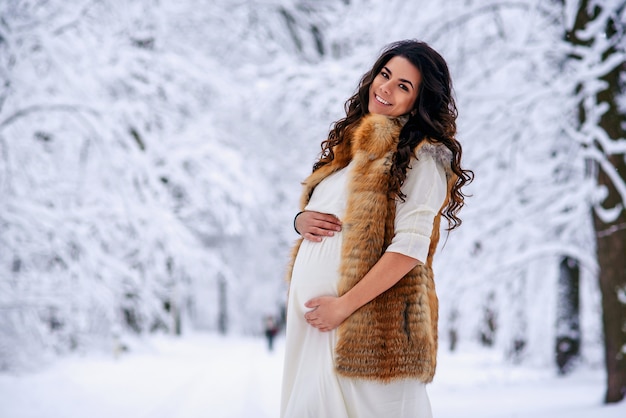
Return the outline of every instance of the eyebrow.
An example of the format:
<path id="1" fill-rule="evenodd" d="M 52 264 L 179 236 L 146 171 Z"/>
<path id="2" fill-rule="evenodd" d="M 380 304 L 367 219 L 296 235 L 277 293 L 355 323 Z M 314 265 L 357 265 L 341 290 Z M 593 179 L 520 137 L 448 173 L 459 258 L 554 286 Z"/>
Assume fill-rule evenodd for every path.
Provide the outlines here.
<path id="1" fill-rule="evenodd" d="M 408 80 L 404 79 L 400 79 L 400 81 L 408 84 L 411 85 L 411 86 L 414 90 L 415 88 L 412 82 Z M 383 69 L 384 69 L 389 73 L 392 75 L 393 75 L 393 73 L 388 67 L 384 66 Z"/>

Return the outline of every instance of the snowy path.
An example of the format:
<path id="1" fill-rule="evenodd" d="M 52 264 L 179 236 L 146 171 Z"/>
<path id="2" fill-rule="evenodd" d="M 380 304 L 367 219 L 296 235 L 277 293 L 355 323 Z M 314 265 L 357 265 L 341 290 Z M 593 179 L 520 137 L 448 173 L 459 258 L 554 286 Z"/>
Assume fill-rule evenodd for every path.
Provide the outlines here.
<path id="1" fill-rule="evenodd" d="M 275 353 L 268 353 L 263 339 L 226 338 L 210 335 L 193 335 L 180 340 L 163 337 L 153 339 L 117 360 L 103 357 L 72 358 L 63 360 L 42 372 L 18 376 L 0 375 L 0 417 L 5 418 L 228 418 L 270 418 L 278 416 L 282 362 L 282 340 L 278 341 Z M 516 417 L 549 418 L 626 418 L 626 403 L 610 407 L 602 407 L 603 381 L 602 372 L 583 370 L 565 379 L 555 377 L 548 371 L 499 365 L 485 350 L 461 355 L 442 354 L 435 383 L 428 387 L 435 418 L 511 418 Z"/>

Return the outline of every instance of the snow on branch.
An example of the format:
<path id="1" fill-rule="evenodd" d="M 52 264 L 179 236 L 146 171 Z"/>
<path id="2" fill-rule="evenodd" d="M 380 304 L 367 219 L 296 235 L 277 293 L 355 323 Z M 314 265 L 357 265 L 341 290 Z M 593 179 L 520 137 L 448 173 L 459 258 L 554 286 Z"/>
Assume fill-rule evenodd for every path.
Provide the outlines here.
<path id="1" fill-rule="evenodd" d="M 617 1 L 611 0 L 606 1 L 601 4 L 590 2 L 589 7 L 599 6 L 600 11 L 599 15 L 594 17 L 587 25 L 585 28 L 576 31 L 576 37 L 582 41 L 594 41 L 600 38 L 604 37 L 607 23 L 614 15 L 613 7 L 619 3 Z M 580 4 L 576 1 L 568 1 L 568 3 L 572 3 L 575 5 Z M 568 27 L 573 27 L 573 23 Z M 611 4 L 612 1 L 615 4 Z"/>
<path id="2" fill-rule="evenodd" d="M 442 22 L 438 22 L 434 29 L 425 36 L 433 42 L 438 42 L 440 38 L 461 26 L 468 25 L 474 19 L 497 12 L 503 9 L 519 9 L 527 11 L 531 8 L 530 2 L 516 1 L 506 1 L 499 0 L 495 1 L 472 4 L 467 8 L 455 14 L 448 18 L 442 18 Z"/>
<path id="3" fill-rule="evenodd" d="M 612 184 L 621 198 L 622 202 L 626 202 L 626 183 L 625 181 L 612 163 L 608 159 L 606 155 L 596 148 L 588 147 L 583 151 L 583 155 L 595 161 L 603 171 L 610 179 Z M 606 196 L 604 195 L 598 195 L 595 206 L 597 214 L 602 217 L 603 222 L 607 223 L 612 222 L 617 218 L 623 209 L 623 204 L 618 205 L 610 211 L 606 211 L 606 209 L 597 209 Z"/>
<path id="4" fill-rule="evenodd" d="M 9 115 L 0 121 L 0 131 L 21 118 L 28 116 L 34 113 L 63 112 L 83 112 L 92 114 L 97 116 L 100 113 L 93 108 L 79 104 L 51 104 L 47 105 L 31 105 L 18 110 Z"/>

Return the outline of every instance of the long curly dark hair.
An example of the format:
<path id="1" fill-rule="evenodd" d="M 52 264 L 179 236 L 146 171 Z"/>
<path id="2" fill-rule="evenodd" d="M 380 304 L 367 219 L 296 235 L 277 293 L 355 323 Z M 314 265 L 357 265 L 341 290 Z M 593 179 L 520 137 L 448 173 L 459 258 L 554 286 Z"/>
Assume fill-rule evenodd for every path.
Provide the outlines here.
<path id="1" fill-rule="evenodd" d="M 369 71 L 361 78 L 357 92 L 345 102 L 346 117 L 335 122 L 332 127 L 326 140 L 321 143 L 322 150 L 319 160 L 312 166 L 314 171 L 334 160 L 333 148 L 347 140 L 349 141 L 352 133 L 364 115 L 368 113 L 369 90 L 374 79 L 391 58 L 398 56 L 404 57 L 419 70 L 422 80 L 418 89 L 418 95 L 413 108 L 408 114 L 409 118 L 401 131 L 397 151 L 394 158 L 390 183 L 390 192 L 392 196 L 401 199 L 405 197 L 401 191 L 401 187 L 405 180 L 411 158 L 417 145 L 424 140 L 443 143 L 452 153 L 451 169 L 456 176 L 449 201 L 442 213 L 447 220 L 451 230 L 461 225 L 462 221 L 457 215 L 464 204 L 465 194 L 461 191 L 462 187 L 472 181 L 474 176 L 472 171 L 461 168 L 462 147 L 456 138 L 456 120 L 458 113 L 452 93 L 452 83 L 448 67 L 443 57 L 424 42 L 413 40 L 404 40 L 388 45 Z"/>

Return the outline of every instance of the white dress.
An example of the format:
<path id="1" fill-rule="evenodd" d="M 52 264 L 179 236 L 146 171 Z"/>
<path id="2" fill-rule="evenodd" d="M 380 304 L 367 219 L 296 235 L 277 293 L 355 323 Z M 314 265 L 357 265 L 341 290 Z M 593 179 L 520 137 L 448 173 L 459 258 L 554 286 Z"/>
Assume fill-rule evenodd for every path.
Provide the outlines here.
<path id="1" fill-rule="evenodd" d="M 428 418 L 432 416 L 425 384 L 415 379 L 398 380 L 387 384 L 339 376 L 334 370 L 334 349 L 336 341 L 336 331 L 321 332 L 307 323 L 303 316 L 309 309 L 303 305 L 312 298 L 325 295 L 337 295 L 338 273 L 343 235 L 339 232 L 332 237 L 326 237 L 319 243 L 304 240 L 296 257 L 289 292 L 286 334 L 286 350 L 282 385 L 281 418 Z M 396 210 L 395 235 L 387 251 L 401 253 L 422 261 L 426 259 L 434 217 L 444 202 L 446 191 L 446 178 L 444 169 L 429 155 L 420 155 L 419 160 L 413 159 L 402 189 L 406 197 L 405 202 L 399 202 Z M 346 206 L 346 189 L 350 165 L 323 180 L 315 189 L 306 209 L 335 215 L 342 219 Z"/>

